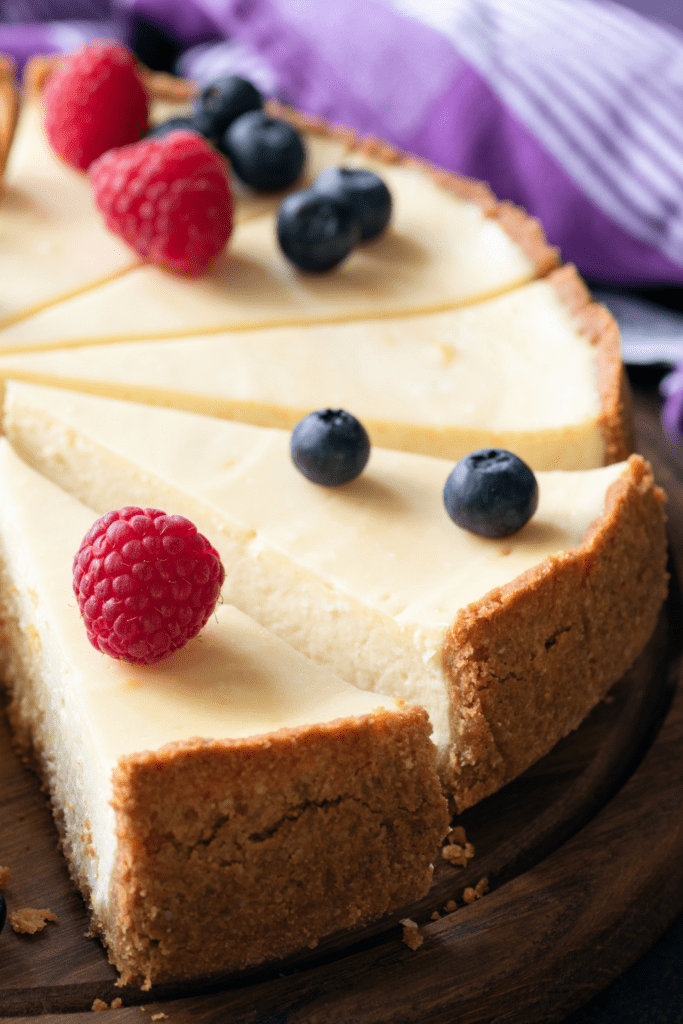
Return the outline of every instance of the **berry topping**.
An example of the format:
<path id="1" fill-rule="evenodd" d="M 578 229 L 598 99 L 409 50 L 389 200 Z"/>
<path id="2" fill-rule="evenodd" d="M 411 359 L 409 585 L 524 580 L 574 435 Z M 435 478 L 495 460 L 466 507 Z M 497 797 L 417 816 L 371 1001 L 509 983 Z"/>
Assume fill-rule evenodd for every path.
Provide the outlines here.
<path id="1" fill-rule="evenodd" d="M 94 160 L 110 149 L 136 142 L 146 133 L 148 114 L 148 102 L 146 93 L 138 76 L 133 55 L 118 42 L 98 42 L 88 44 L 75 53 L 63 59 L 47 83 L 43 94 L 46 133 L 52 148 L 69 165 L 85 171 Z"/>
<path id="2" fill-rule="evenodd" d="M 352 207 L 361 227 L 361 240 L 368 240 L 380 234 L 386 227 L 391 216 L 392 202 L 391 194 L 382 179 L 372 171 L 354 168 L 331 167 L 322 172 L 314 182 L 313 189 L 321 195 L 348 202 Z"/>
<path id="3" fill-rule="evenodd" d="M 352 414 L 340 409 L 325 409 L 313 412 L 300 421 L 292 431 L 291 446 L 292 459 L 299 470 L 312 482 L 327 486 L 339 485 L 354 479 L 362 472 L 368 460 L 370 452 L 370 441 L 364 427 Z"/>
<path id="4" fill-rule="evenodd" d="M 74 560 L 73 586 L 91 645 L 111 657 L 132 663 L 153 663 L 176 651 L 199 632 L 214 610 L 225 575 L 218 553 L 190 521 L 179 515 L 167 515 L 161 510 L 127 507 L 108 513 L 96 521 L 83 540 Z"/>
<path id="5" fill-rule="evenodd" d="M 173 131 L 179 130 L 190 131 L 200 134 L 198 131 L 191 118 L 185 117 L 173 117 L 160 123 L 150 129 L 147 134 L 147 138 L 159 138 Z"/>
<path id="6" fill-rule="evenodd" d="M 90 172 L 95 190 L 95 201 L 105 217 L 108 228 L 121 237 L 144 259 L 170 271 L 185 274 L 195 274 L 203 271 L 222 250 L 232 230 L 233 200 L 223 160 L 202 137 L 194 132 L 176 131 L 159 138 L 152 138 L 105 154 L 93 166 Z"/>
<path id="7" fill-rule="evenodd" d="M 503 449 L 480 449 L 467 455 L 451 471 L 444 488 L 444 504 L 449 515 L 458 526 L 484 537 L 499 538 L 509 536 L 522 528 L 535 512 L 538 504 L 538 485 L 532 470 L 516 455 Z"/>
<path id="8" fill-rule="evenodd" d="M 192 119 L 195 129 L 209 139 L 219 139 L 234 120 L 247 112 L 261 109 L 263 105 L 262 96 L 252 83 L 245 79 L 235 75 L 219 77 L 206 86 L 201 92 L 196 100 Z"/>
<path id="9" fill-rule="evenodd" d="M 301 138 L 295 129 L 286 122 L 270 117 L 261 110 L 253 110 L 238 117 L 227 129 L 219 141 L 219 148 L 230 158 L 235 172 L 242 181 L 255 190 L 265 192 L 282 190 L 290 185 L 300 176 L 305 160 L 305 151 Z"/>
<path id="10" fill-rule="evenodd" d="M 321 195 L 312 188 L 289 196 L 281 204 L 277 219 L 277 232 L 279 243 L 286 257 L 300 269 L 311 272 L 322 272 L 330 270 L 346 258 L 360 239 L 360 226 L 349 203 Z"/>

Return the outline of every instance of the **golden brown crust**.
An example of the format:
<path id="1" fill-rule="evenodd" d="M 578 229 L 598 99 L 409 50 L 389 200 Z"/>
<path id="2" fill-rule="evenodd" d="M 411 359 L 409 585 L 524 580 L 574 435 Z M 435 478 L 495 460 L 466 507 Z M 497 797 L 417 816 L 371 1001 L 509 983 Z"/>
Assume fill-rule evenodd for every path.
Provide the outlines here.
<path id="1" fill-rule="evenodd" d="M 18 119 L 19 103 L 18 91 L 15 80 L 13 62 L 7 57 L 0 55 L 0 180 L 4 173 Z"/>
<path id="2" fill-rule="evenodd" d="M 191 740 L 123 758 L 114 772 L 114 798 L 119 844 L 114 935 L 109 929 L 109 954 L 125 982 L 194 976 L 235 969 L 289 954 L 338 929 L 375 917 L 427 891 L 432 873 L 427 868 L 448 828 L 447 811 L 434 771 L 434 754 L 426 740 L 430 729 L 425 711 L 414 706 L 397 714 L 379 710 L 371 715 L 235 741 Z"/>
<path id="3" fill-rule="evenodd" d="M 54 55 L 35 55 L 29 58 L 24 68 L 22 83 L 23 89 L 26 96 L 33 96 L 43 90 L 48 79 L 62 58 L 60 54 Z"/>
<path id="4" fill-rule="evenodd" d="M 577 321 L 579 328 L 596 347 L 598 382 L 601 410 L 599 421 L 605 444 L 605 464 L 623 461 L 635 448 L 635 438 L 630 387 L 622 364 L 619 328 L 613 316 L 605 306 L 594 302 L 590 293 L 573 265 L 569 264 L 552 272 L 548 279 Z"/>
<path id="5" fill-rule="evenodd" d="M 447 782 L 453 789 L 458 810 L 463 810 L 504 785 L 549 751 L 560 738 L 573 730 L 630 666 L 651 635 L 666 591 L 666 543 L 662 492 L 655 487 L 650 468 L 639 455 L 630 457 L 626 472 L 609 488 L 604 510 L 579 547 L 552 557 L 463 610 L 446 636 L 443 651 L 444 668 L 451 685 L 453 711 L 452 724 L 456 751 Z"/>

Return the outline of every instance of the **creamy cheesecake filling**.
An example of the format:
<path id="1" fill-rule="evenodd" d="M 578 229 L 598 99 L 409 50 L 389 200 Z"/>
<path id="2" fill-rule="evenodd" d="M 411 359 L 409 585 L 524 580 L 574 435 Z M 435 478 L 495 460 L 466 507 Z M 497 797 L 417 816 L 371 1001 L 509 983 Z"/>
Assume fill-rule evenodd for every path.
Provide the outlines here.
<path id="1" fill-rule="evenodd" d="M 22 722 L 31 722 L 57 807 L 63 815 L 68 842 L 74 847 L 95 914 L 105 919 L 111 897 L 117 845 L 115 816 L 112 807 L 112 771 L 124 756 L 197 737 L 234 740 L 372 714 L 382 705 L 394 711 L 397 703 L 352 687 L 312 663 L 231 605 L 220 605 L 199 637 L 168 659 L 151 666 L 130 665 L 102 656 L 89 645 L 72 593 L 72 558 L 97 514 L 31 471 L 4 441 L 0 444 L 4 593 L 12 592 L 12 580 L 22 580 L 29 600 L 16 594 L 9 600 L 19 631 L 27 637 L 32 683 L 15 672 L 14 685 Z"/>
<path id="2" fill-rule="evenodd" d="M 0 325 L 123 271 L 137 264 L 139 259 L 122 241 L 108 231 L 94 207 L 91 184 L 87 176 L 61 162 L 53 153 L 44 133 L 41 107 L 35 99 L 29 99 L 23 105 L 5 173 L 0 203 Z"/>
<path id="3" fill-rule="evenodd" d="M 41 98 L 33 95 L 24 102 L 4 177 L 0 208 L 0 328 L 81 292 L 93 288 L 139 264 L 138 256 L 105 226 L 103 217 L 95 206 L 92 187 L 88 175 L 65 164 L 53 152 L 45 136 Z M 343 139 L 311 134 L 306 136 L 307 164 L 297 188 L 306 187 L 325 167 L 341 163 L 349 148 Z M 282 195 L 259 195 L 233 180 L 236 223 L 264 215 L 271 223 Z M 186 106 L 157 100 L 151 103 L 150 120 L 154 123 L 185 112 Z"/>
<path id="4" fill-rule="evenodd" d="M 101 513 L 129 503 L 154 504 L 189 516 L 214 539 L 227 568 L 224 596 L 312 658 L 355 685 L 422 704 L 429 712 L 443 765 L 451 748 L 451 696 L 441 663 L 442 639 L 461 609 L 552 555 L 577 547 L 603 508 L 607 489 L 624 471 L 624 463 L 585 472 L 539 474 L 540 500 L 538 514 L 521 532 L 503 541 L 488 541 L 454 527 L 443 509 L 442 490 L 451 462 L 375 448 L 363 476 L 340 488 L 318 488 L 301 476 L 290 461 L 289 434 L 187 414 L 12 383 L 7 388 L 4 430 L 26 460 Z"/>
<path id="5" fill-rule="evenodd" d="M 384 165 L 394 204 L 391 224 L 381 237 L 357 247 L 348 259 L 331 274 L 302 274 L 285 259 L 276 240 L 272 199 L 262 209 L 268 212 L 239 219 L 227 248 L 207 273 L 193 279 L 175 276 L 150 266 L 138 266 L 119 278 L 5 327 L 0 348 L 5 351 L 54 343 L 71 344 L 99 338 L 151 338 L 239 328 L 351 320 L 451 308 L 517 287 L 536 276 L 536 265 L 493 216 L 488 216 L 478 202 L 466 200 L 440 185 L 422 170 L 400 164 Z M 339 163 L 346 143 L 322 138 L 320 150 L 313 155 L 309 176 L 330 158 Z M 85 266 L 77 271 L 80 285 L 88 285 L 98 274 L 86 270 L 91 257 L 96 267 L 100 266 L 94 245 L 85 236 L 77 251 Z M 46 217 L 43 226 L 49 245 L 59 246 L 59 226 L 64 216 L 61 206 L 56 217 Z M 70 174 L 69 169 L 54 168 L 55 158 L 49 154 L 38 162 L 49 183 L 51 176 Z M 50 260 L 64 266 L 64 273 L 72 273 L 72 254 L 55 250 Z M 93 209 L 86 219 L 98 236 L 107 233 Z M 27 236 L 35 247 L 38 231 L 34 228 Z M 361 153 L 353 158 L 360 163 L 370 159 Z"/>
<path id="6" fill-rule="evenodd" d="M 513 450 L 536 469 L 588 469 L 605 463 L 605 446 L 599 423 L 601 410 L 596 365 L 596 346 L 581 332 L 553 284 L 538 280 L 503 296 L 462 309 L 416 317 L 238 332 L 168 341 L 127 343 L 0 357 L 0 376 L 226 417 L 267 426 L 291 427 L 314 407 L 348 408 L 361 419 L 375 445 L 456 459 L 479 447 L 492 445 Z"/>

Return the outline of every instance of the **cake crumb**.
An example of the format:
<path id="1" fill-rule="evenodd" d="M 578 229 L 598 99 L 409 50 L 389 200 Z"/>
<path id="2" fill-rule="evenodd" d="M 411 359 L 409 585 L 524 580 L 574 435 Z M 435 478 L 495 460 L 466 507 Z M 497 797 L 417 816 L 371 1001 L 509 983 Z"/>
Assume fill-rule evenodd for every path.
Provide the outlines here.
<path id="1" fill-rule="evenodd" d="M 160 1013 L 153 1014 L 151 1018 L 152 1021 L 156 1021 L 164 1019 L 168 1019 L 167 1015 L 163 1012 L 158 1012 Z"/>
<path id="2" fill-rule="evenodd" d="M 9 867 L 4 866 L 0 866 L 0 891 L 4 891 L 4 889 L 8 886 L 9 882 L 10 875 L 10 871 Z"/>
<path id="3" fill-rule="evenodd" d="M 474 846 L 470 843 L 465 843 L 465 845 L 461 845 L 455 842 L 451 842 L 449 836 L 449 844 L 442 848 L 442 857 L 454 866 L 461 867 L 467 866 L 468 861 L 474 857 Z"/>
<path id="4" fill-rule="evenodd" d="M 467 866 L 468 861 L 474 857 L 475 851 L 474 845 L 468 842 L 464 826 L 455 826 L 450 831 L 447 837 L 447 841 L 442 850 L 442 857 L 454 866 L 461 867 Z"/>
<path id="5" fill-rule="evenodd" d="M 403 928 L 403 934 L 402 941 L 412 950 L 416 950 L 424 941 L 423 936 L 419 933 L 419 929 L 417 923 L 411 919 L 407 918 L 400 921 Z"/>
<path id="6" fill-rule="evenodd" d="M 445 905 L 445 910 L 448 914 L 454 912 L 457 908 L 457 902 L 453 900 L 449 900 Z"/>
<path id="7" fill-rule="evenodd" d="M 48 908 L 41 909 L 29 908 L 23 908 L 13 912 L 9 916 L 10 924 L 15 932 L 20 933 L 34 934 L 39 931 L 43 930 L 48 922 L 57 922 L 57 916 Z"/>
<path id="8" fill-rule="evenodd" d="M 105 1011 L 109 1009 L 109 1005 L 104 1001 L 96 997 L 93 1003 L 91 1009 L 95 1012 Z"/>
<path id="9" fill-rule="evenodd" d="M 117 1009 L 122 1008 L 123 1005 L 121 997 L 116 997 L 111 1004 L 111 1009 Z"/>
<path id="10" fill-rule="evenodd" d="M 437 911 L 436 910 L 432 913 L 431 918 L 431 920 L 436 921 L 440 920 L 441 918 L 441 914 Z"/>
<path id="11" fill-rule="evenodd" d="M 463 899 L 466 904 L 470 904 L 484 895 L 489 892 L 489 887 L 488 878 L 482 877 L 474 888 L 470 887 L 466 888 L 463 893 Z"/>

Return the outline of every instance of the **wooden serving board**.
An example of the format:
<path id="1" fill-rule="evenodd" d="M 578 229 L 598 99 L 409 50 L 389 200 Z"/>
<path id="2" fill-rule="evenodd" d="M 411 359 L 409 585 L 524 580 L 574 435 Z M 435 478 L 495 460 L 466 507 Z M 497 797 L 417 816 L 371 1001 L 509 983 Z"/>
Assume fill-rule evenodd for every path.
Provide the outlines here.
<path id="1" fill-rule="evenodd" d="M 673 563 L 671 593 L 653 640 L 635 666 L 581 727 L 524 776 L 459 818 L 477 852 L 465 870 L 439 862 L 429 896 L 368 928 L 333 935 L 310 953 L 261 969 L 199 983 L 159 987 L 148 993 L 134 987 L 119 989 L 100 943 L 86 937 L 86 910 L 69 881 L 46 800 L 35 778 L 14 758 L 5 724 L 0 725 L 0 863 L 12 869 L 6 896 L 9 907 L 50 907 L 59 919 L 35 936 L 16 935 L 7 925 L 0 939 L 0 1021 L 72 1024 L 91 1020 L 92 1001 L 122 999 L 124 1007 L 108 1012 L 115 1024 L 142 1024 L 162 1012 L 175 1024 L 415 1024 L 559 1021 L 611 981 L 651 945 L 683 907 L 683 692 L 676 690 L 683 635 L 676 560 L 683 555 L 683 456 L 661 439 L 657 401 L 643 394 L 636 399 L 640 449 L 655 465 L 657 478 L 668 490 Z M 398 919 L 408 916 L 418 922 L 425 942 L 414 952 L 403 945 Z M 468 906 L 463 904 L 463 889 L 488 877 L 492 892 Z M 458 901 L 455 913 L 443 911 L 448 900 Z M 435 909 L 444 916 L 432 922 Z"/>

